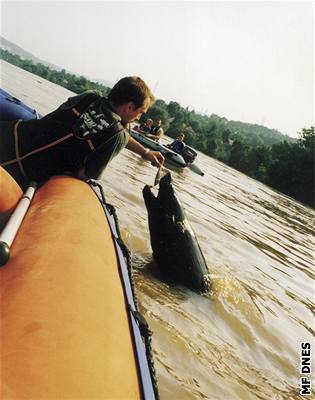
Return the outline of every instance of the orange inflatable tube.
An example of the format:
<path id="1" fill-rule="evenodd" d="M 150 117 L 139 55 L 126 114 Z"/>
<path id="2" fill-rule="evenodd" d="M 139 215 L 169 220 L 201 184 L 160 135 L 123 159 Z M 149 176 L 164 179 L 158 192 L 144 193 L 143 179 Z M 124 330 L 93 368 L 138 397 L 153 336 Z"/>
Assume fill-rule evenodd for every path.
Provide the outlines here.
<path id="1" fill-rule="evenodd" d="M 12 177 L 0 166 L 0 230 L 8 219 L 10 215 L 16 206 L 22 195 L 22 191 L 20 187 Z"/>
<path id="2" fill-rule="evenodd" d="M 1 358 L 0 362 L 1 380 L 1 399 L 43 399 L 48 400 L 73 399 L 141 399 L 137 369 L 124 295 L 111 233 L 101 205 L 89 186 L 85 183 L 70 177 L 54 177 L 37 191 L 11 248 L 11 257 L 8 263 L 0 269 L 1 289 Z M 1 188 L 2 205 L 7 194 Z M 17 201 L 21 194 L 15 186 Z M 1 174 L 2 184 L 4 175 L 2 170 Z"/>

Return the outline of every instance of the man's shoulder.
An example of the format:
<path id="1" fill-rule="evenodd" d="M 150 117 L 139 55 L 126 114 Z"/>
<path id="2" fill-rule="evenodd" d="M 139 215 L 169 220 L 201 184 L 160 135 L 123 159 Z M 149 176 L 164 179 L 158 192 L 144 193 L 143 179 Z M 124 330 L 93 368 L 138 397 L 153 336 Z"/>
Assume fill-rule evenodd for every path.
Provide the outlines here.
<path id="1" fill-rule="evenodd" d="M 74 107 L 83 101 L 88 103 L 94 101 L 103 97 L 101 93 L 99 91 L 95 90 L 86 90 L 86 91 L 68 98 L 67 101 L 62 104 L 59 108 L 66 109 L 73 107 Z"/>

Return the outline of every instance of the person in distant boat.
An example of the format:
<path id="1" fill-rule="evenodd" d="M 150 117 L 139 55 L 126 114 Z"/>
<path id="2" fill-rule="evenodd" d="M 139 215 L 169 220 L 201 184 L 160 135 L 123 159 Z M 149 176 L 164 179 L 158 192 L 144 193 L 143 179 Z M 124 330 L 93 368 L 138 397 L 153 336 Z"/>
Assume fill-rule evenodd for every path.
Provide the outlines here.
<path id="1" fill-rule="evenodd" d="M 136 130 L 140 133 L 145 134 L 149 133 L 153 124 L 153 120 L 150 118 L 148 118 L 145 123 L 140 124 L 139 128 Z"/>
<path id="2" fill-rule="evenodd" d="M 164 133 L 163 129 L 161 126 L 161 119 L 157 119 L 152 127 L 150 131 L 149 137 L 156 141 L 159 141 L 163 135 Z"/>
<path id="3" fill-rule="evenodd" d="M 139 119 L 155 100 L 151 90 L 141 78 L 134 76 L 123 78 L 117 82 L 106 97 L 95 91 L 88 91 L 70 98 L 57 109 L 41 119 L 36 119 L 25 121 L 0 121 L 0 166 L 4 167 L 23 188 L 31 180 L 42 182 L 54 175 L 65 174 L 72 174 L 82 180 L 92 179 L 98 179 L 109 162 L 125 147 L 141 156 L 156 167 L 161 167 L 164 162 L 164 158 L 160 152 L 147 149 L 130 136 L 127 127 L 130 122 Z"/>
<path id="4" fill-rule="evenodd" d="M 177 137 L 168 147 L 172 149 L 176 152 L 181 154 L 185 146 L 184 140 L 185 136 L 183 133 L 180 133 Z"/>

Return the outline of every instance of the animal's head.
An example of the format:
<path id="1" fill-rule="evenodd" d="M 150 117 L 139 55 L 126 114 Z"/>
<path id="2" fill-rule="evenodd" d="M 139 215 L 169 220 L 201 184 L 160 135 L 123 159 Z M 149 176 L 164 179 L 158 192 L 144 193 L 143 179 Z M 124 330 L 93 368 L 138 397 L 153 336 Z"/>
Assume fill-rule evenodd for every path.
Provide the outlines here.
<path id="1" fill-rule="evenodd" d="M 175 194 L 174 189 L 172 184 L 172 180 L 171 173 L 167 172 L 161 179 L 159 183 L 159 190 L 158 197 L 160 201 L 167 201 L 171 200 L 174 196 Z"/>
<path id="2" fill-rule="evenodd" d="M 182 207 L 180 202 L 176 195 L 175 191 L 172 184 L 172 178 L 170 173 L 168 171 L 161 179 L 159 183 L 159 191 L 157 196 L 154 195 L 150 186 L 145 186 L 143 190 L 143 195 L 148 212 L 152 214 L 152 213 L 159 214 L 159 217 L 164 216 L 173 216 L 178 220 L 184 219 L 184 215 Z"/>
<path id="3" fill-rule="evenodd" d="M 172 184 L 172 180 L 171 175 L 168 171 L 161 179 L 159 183 L 159 189 L 158 196 L 155 196 L 152 191 L 152 187 L 148 185 L 145 186 L 143 190 L 143 195 L 147 209 L 151 208 L 159 202 L 166 203 L 174 196 L 174 190 Z"/>

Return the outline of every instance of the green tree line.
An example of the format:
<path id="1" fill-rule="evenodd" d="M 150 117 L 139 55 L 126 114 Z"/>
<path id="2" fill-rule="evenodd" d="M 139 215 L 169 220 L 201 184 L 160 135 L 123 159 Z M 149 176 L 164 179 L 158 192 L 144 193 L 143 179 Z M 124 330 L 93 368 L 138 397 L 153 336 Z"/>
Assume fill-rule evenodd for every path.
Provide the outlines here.
<path id="1" fill-rule="evenodd" d="M 198 114 L 193 110 L 181 107 L 179 103 L 172 101 L 168 103 L 158 99 L 143 118 L 161 119 L 168 136 L 174 138 L 181 132 L 185 134 L 185 142 L 200 151 L 234 168 L 255 179 L 260 181 L 285 194 L 292 197 L 305 204 L 314 207 L 314 157 L 315 141 L 314 126 L 302 129 L 297 140 L 284 135 L 277 131 L 263 126 L 228 120 L 213 114 L 210 116 Z"/>
<path id="2" fill-rule="evenodd" d="M 64 69 L 60 71 L 54 70 L 43 64 L 39 63 L 35 63 L 31 60 L 24 59 L 17 55 L 11 53 L 4 49 L 0 49 L 0 58 L 10 63 L 39 76 L 52 82 L 64 87 L 69 90 L 75 93 L 80 93 L 88 89 L 97 90 L 105 95 L 110 89 L 101 84 L 87 79 L 83 76 L 77 76 L 73 74 L 69 73 Z"/>
<path id="3" fill-rule="evenodd" d="M 168 136 L 174 138 L 181 132 L 185 134 L 185 142 L 196 149 L 284 193 L 314 208 L 314 127 L 304 128 L 299 134 L 299 139 L 295 140 L 275 130 L 259 125 L 227 120 L 214 114 L 210 115 L 204 115 L 183 107 L 178 102 L 172 101 L 167 103 L 159 98 L 142 118 L 144 120 L 149 117 L 153 119 L 161 119 L 164 130 Z M 1 49 L 0 57 L 7 61 L 77 93 L 90 89 L 97 90 L 106 95 L 110 89 L 103 85 L 86 79 L 85 77 L 67 73 L 64 69 L 60 71 L 55 71 L 42 64 L 37 64 Z"/>

